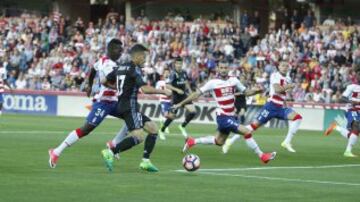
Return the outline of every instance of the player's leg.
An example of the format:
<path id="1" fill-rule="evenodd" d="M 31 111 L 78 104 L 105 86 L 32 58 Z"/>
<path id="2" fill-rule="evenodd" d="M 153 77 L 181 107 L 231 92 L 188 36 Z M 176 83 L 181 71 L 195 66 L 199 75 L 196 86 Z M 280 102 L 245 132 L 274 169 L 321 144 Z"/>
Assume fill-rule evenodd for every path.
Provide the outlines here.
<path id="1" fill-rule="evenodd" d="M 143 158 L 141 163 L 140 164 L 140 169 L 145 170 L 151 172 L 157 172 L 158 170 L 158 168 L 154 165 L 152 164 L 150 160 L 150 156 L 153 151 L 155 147 L 158 134 L 157 135 L 158 128 L 155 122 L 151 121 L 151 119 L 144 115 L 143 114 L 144 125 L 144 129 L 148 134 L 145 139 L 144 146 Z"/>
<path id="2" fill-rule="evenodd" d="M 242 134 L 244 137 L 247 147 L 254 151 L 255 154 L 258 155 L 258 156 L 262 162 L 266 164 L 267 163 L 271 160 L 275 159 L 276 155 L 276 152 L 267 153 L 263 153 L 262 151 L 255 140 L 252 136 L 252 131 L 247 128 L 246 126 L 240 125 L 239 125 L 237 129 L 237 131 L 232 131 L 238 134 Z"/>
<path id="3" fill-rule="evenodd" d="M 0 115 L 2 115 L 3 103 L 3 95 L 4 94 L 0 93 Z"/>
<path id="4" fill-rule="evenodd" d="M 162 125 L 160 130 L 158 131 L 160 139 L 164 140 L 166 139 L 165 134 L 166 133 L 170 134 L 169 127 L 168 127 L 174 119 L 175 115 L 174 114 L 170 112 L 171 105 L 172 104 L 168 102 L 164 102 L 162 103 L 161 104 L 161 112 L 163 116 L 165 119 L 164 123 L 160 124 Z"/>
<path id="5" fill-rule="evenodd" d="M 164 134 L 166 130 L 170 125 L 173 121 L 175 117 L 175 111 L 174 113 L 170 111 L 171 104 L 169 103 L 168 105 L 164 105 L 164 107 L 162 104 L 162 111 L 166 112 L 164 114 L 164 115 L 166 118 L 165 122 L 162 125 L 159 131 L 159 134 L 162 140 L 163 136 L 165 139 L 165 134 Z"/>
<path id="6" fill-rule="evenodd" d="M 271 119 L 273 117 L 271 112 L 270 114 L 269 107 L 266 105 L 262 107 L 259 112 L 256 119 L 251 122 L 252 123 L 246 126 L 246 127 L 250 132 L 251 133 L 256 130 Z M 223 151 L 223 153 L 227 153 L 235 142 L 241 138 L 241 136 L 237 134 L 235 134 L 235 135 L 228 139 L 224 145 L 222 149 Z"/>
<path id="7" fill-rule="evenodd" d="M 351 117 L 353 117 L 350 123 L 351 126 L 350 127 L 351 130 L 348 136 L 348 141 L 346 149 L 344 153 L 344 156 L 347 157 L 357 157 L 352 152 L 353 145 L 354 146 L 358 140 L 358 138 L 360 130 L 360 121 L 359 123 L 360 118 L 360 114 L 357 112 L 352 112 L 353 116 Z"/>
<path id="8" fill-rule="evenodd" d="M 50 149 L 49 152 L 49 164 L 51 168 L 55 168 L 59 157 L 65 149 L 71 146 L 77 142 L 80 139 L 86 136 L 92 132 L 103 120 L 107 115 L 108 114 L 109 104 L 103 103 L 97 102 L 99 103 L 94 103 L 92 109 L 87 118 L 85 124 L 81 127 L 74 130 L 70 132 L 64 140 L 54 149 Z"/>
<path id="9" fill-rule="evenodd" d="M 349 135 L 350 131 L 349 132 L 348 128 L 351 128 L 351 124 L 352 120 L 351 112 L 346 112 L 345 114 L 345 118 L 342 116 L 338 115 L 335 119 L 329 126 L 324 133 L 325 137 L 326 136 L 330 135 L 333 131 L 334 130 L 338 131 L 343 137 L 347 139 Z"/>
<path id="10" fill-rule="evenodd" d="M 109 148 L 113 148 L 118 144 L 126 137 L 128 133 L 128 129 L 126 125 L 126 123 L 118 132 L 114 138 L 106 143 L 107 147 Z"/>
<path id="11" fill-rule="evenodd" d="M 187 132 L 185 128 L 188 124 L 196 115 L 196 110 L 194 104 L 188 104 L 190 105 L 185 105 L 184 107 L 186 110 L 187 111 L 184 122 L 180 125 L 179 124 L 179 128 L 182 134 L 185 138 L 188 136 Z"/>
<path id="12" fill-rule="evenodd" d="M 293 148 L 291 143 L 294 136 L 299 128 L 302 121 L 302 116 L 298 113 L 294 111 L 290 108 L 284 108 L 283 111 L 284 115 L 282 115 L 281 119 L 287 119 L 289 124 L 288 132 L 285 139 L 284 140 L 281 144 L 282 148 L 283 147 L 290 152 L 294 153 L 295 152 L 296 152 Z"/>

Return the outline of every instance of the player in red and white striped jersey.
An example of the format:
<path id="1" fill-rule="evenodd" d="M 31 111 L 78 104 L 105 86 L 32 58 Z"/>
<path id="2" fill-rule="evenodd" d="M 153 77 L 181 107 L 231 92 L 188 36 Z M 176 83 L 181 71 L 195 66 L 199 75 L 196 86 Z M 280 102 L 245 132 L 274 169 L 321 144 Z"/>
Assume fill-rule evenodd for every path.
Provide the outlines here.
<path id="1" fill-rule="evenodd" d="M 3 65 L 0 61 L 0 115 L 2 114 L 3 102 L 4 102 L 3 98 L 3 94 L 5 90 L 5 84 L 10 90 L 12 89 L 8 82 L 7 81 L 7 72 L 5 67 L 3 67 Z"/>
<path id="2" fill-rule="evenodd" d="M 210 80 L 203 86 L 183 101 L 172 108 L 176 109 L 196 99 L 201 95 L 207 92 L 211 93 L 217 104 L 216 115 L 217 115 L 216 119 L 218 127 L 218 133 L 214 136 L 209 136 L 196 138 L 189 137 L 186 141 L 183 151 L 186 151 L 196 144 L 209 144 L 222 146 L 231 132 L 243 135 L 245 139 L 247 146 L 255 152 L 264 163 L 266 163 L 275 158 L 277 152 L 267 153 L 263 153 L 253 138 L 252 139 L 251 131 L 244 126 L 240 125 L 235 115 L 235 89 L 249 96 L 262 92 L 261 88 L 255 88 L 251 90 L 246 89 L 237 78 L 233 77 L 229 78 L 228 73 L 229 69 L 227 64 L 221 62 L 217 68 L 219 78 Z"/>
<path id="3" fill-rule="evenodd" d="M 171 102 L 172 102 L 171 97 L 164 95 L 160 95 L 162 94 L 158 95 L 161 107 L 161 111 L 163 118 L 168 119 L 168 118 L 173 119 L 174 117 L 172 113 L 170 113 L 170 109 L 172 105 Z M 159 89 L 166 90 L 167 83 L 167 79 L 168 79 L 170 75 L 170 71 L 167 69 L 165 69 L 162 77 L 156 84 L 156 88 Z M 166 138 L 164 132 L 163 133 L 160 129 L 159 134 L 160 139 L 165 140 Z M 169 134 L 170 132 L 168 127 L 166 127 L 165 132 L 165 133 Z M 162 122 L 164 121 L 166 120 L 162 120 Z"/>
<path id="4" fill-rule="evenodd" d="M 283 61 L 279 64 L 278 71 L 272 74 L 270 78 L 270 97 L 267 103 L 263 106 L 258 115 L 256 119 L 249 125 L 247 127 L 250 131 L 254 131 L 258 128 L 266 123 L 270 120 L 274 118 L 285 120 L 289 120 L 289 127 L 287 135 L 285 139 L 280 145 L 290 152 L 296 152 L 291 145 L 291 141 L 293 137 L 297 131 L 300 125 L 302 120 L 302 116 L 296 112 L 291 108 L 286 107 L 286 93 L 294 88 L 295 84 L 291 83 L 291 79 L 287 76 L 289 64 Z M 233 142 L 229 145 L 226 144 L 229 148 Z"/>
<path id="5" fill-rule="evenodd" d="M 59 146 L 54 149 L 49 149 L 49 164 L 51 168 L 55 168 L 59 157 L 64 150 L 69 147 L 75 143 L 80 139 L 88 135 L 109 115 L 116 117 L 120 117 L 117 113 L 117 106 L 118 100 L 117 95 L 117 91 L 100 84 L 102 83 L 98 81 L 99 88 L 99 92 L 96 93 L 94 97 L 95 99 L 92 105 L 91 111 L 88 115 L 85 124 L 81 127 L 71 131 L 65 139 Z M 111 40 L 108 45 L 107 56 L 100 58 L 94 65 L 89 76 L 88 81 L 89 85 L 86 91 L 88 96 L 90 97 L 93 81 L 97 73 L 98 75 L 98 79 L 101 80 L 105 78 L 107 74 L 117 67 L 117 63 L 115 61 L 120 57 L 122 49 L 122 45 L 120 41 L 116 40 Z M 118 132 L 122 134 L 120 137 L 124 138 L 127 132 L 127 128 L 123 128 Z M 121 140 L 114 138 L 114 141 L 120 142 Z"/>
<path id="6" fill-rule="evenodd" d="M 348 139 L 348 143 L 344 155 L 346 157 L 358 157 L 352 153 L 352 149 L 355 144 L 358 140 L 358 138 L 360 131 L 360 84 L 352 84 L 347 86 L 346 90 L 343 92 L 342 97 L 340 101 L 343 103 L 351 103 L 351 106 L 346 110 L 345 114 L 347 125 L 345 126 L 340 123 L 336 123 L 340 121 L 333 122 L 330 126 L 325 132 L 326 136 L 330 134 L 334 129 L 338 131 L 343 137 Z M 360 71 L 356 71 L 358 83 L 360 82 Z"/>

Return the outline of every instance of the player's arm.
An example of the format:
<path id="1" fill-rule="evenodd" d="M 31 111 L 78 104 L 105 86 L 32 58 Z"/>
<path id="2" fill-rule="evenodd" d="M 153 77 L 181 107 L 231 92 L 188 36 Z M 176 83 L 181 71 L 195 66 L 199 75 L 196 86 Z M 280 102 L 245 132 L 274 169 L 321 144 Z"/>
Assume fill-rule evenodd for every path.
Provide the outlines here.
<path id="1" fill-rule="evenodd" d="M 86 82 L 87 84 L 86 88 L 85 89 L 87 96 L 90 97 L 91 93 L 94 80 L 94 79 L 96 75 L 96 70 L 92 67 L 90 70 L 90 72 L 89 77 L 88 77 Z"/>
<path id="2" fill-rule="evenodd" d="M 243 94 L 246 96 L 250 96 L 258 94 L 263 93 L 263 89 L 259 87 L 253 87 L 255 88 L 245 90 L 245 92 Z"/>
<path id="3" fill-rule="evenodd" d="M 147 85 L 145 81 L 143 79 L 140 74 L 138 74 L 135 72 L 136 85 L 140 87 L 141 91 L 145 94 L 162 94 L 167 96 L 171 96 L 171 91 L 167 90 L 159 89 L 155 88 L 152 86 Z"/>
<path id="4" fill-rule="evenodd" d="M 203 93 L 199 90 L 197 90 L 197 91 L 190 94 L 186 99 L 179 103 L 173 106 L 175 107 L 172 108 L 176 109 L 182 107 L 188 103 L 189 103 L 199 98 L 202 94 Z"/>
<path id="5" fill-rule="evenodd" d="M 116 70 L 114 69 L 113 71 L 108 74 L 104 77 L 101 76 L 100 79 L 100 83 L 105 86 L 112 89 L 117 89 L 116 84 Z"/>
<path id="6" fill-rule="evenodd" d="M 295 88 L 295 84 L 291 83 L 292 84 L 287 84 L 282 86 L 279 84 L 273 84 L 273 86 L 276 94 L 277 93 L 279 94 L 284 93 Z"/>
<path id="7" fill-rule="evenodd" d="M 213 90 L 213 83 L 212 81 L 208 81 L 206 84 L 196 91 L 190 94 L 186 99 L 179 103 L 173 106 L 172 108 L 175 109 L 179 108 L 199 98 L 202 94 L 211 90 Z"/>

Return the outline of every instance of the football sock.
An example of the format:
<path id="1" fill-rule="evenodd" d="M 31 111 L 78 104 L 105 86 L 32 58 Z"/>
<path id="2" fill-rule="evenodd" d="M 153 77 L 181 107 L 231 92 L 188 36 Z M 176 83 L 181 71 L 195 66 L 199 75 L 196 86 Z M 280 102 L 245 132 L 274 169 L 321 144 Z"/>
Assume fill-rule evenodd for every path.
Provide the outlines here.
<path id="1" fill-rule="evenodd" d="M 348 138 L 348 136 L 350 132 L 350 131 L 345 128 L 338 126 L 336 126 L 335 129 L 336 130 L 345 138 Z"/>
<path id="2" fill-rule="evenodd" d="M 234 142 L 241 138 L 241 135 L 236 134 L 232 136 L 228 141 L 230 145 L 234 144 Z"/>
<path id="3" fill-rule="evenodd" d="M 125 151 L 140 143 L 140 141 L 137 137 L 133 136 L 129 136 L 131 137 L 127 137 L 124 139 L 118 144 L 117 144 L 115 148 L 113 149 L 112 150 L 114 154 L 120 153 Z"/>
<path id="4" fill-rule="evenodd" d="M 54 149 L 54 153 L 59 156 L 60 156 L 64 149 L 71 146 L 72 145 L 82 137 L 81 135 L 81 131 L 79 129 L 71 131 L 65 139 L 58 147 Z"/>
<path id="5" fill-rule="evenodd" d="M 148 159 L 150 158 L 150 154 L 151 154 L 155 146 L 157 137 L 157 134 L 151 134 L 147 135 L 147 136 L 145 140 L 144 146 L 144 150 L 143 157 L 144 159 Z"/>
<path id="6" fill-rule="evenodd" d="M 194 112 L 190 112 L 192 113 L 188 113 L 185 118 L 185 120 L 182 124 L 182 127 L 186 127 L 189 122 L 196 116 L 196 113 Z"/>
<path id="7" fill-rule="evenodd" d="M 247 134 L 249 135 L 244 135 L 245 143 L 246 141 L 247 146 L 251 149 L 260 157 L 261 157 L 263 153 L 254 139 L 253 139 L 251 134 Z"/>
<path id="8" fill-rule="evenodd" d="M 213 136 L 207 136 L 205 137 L 196 138 L 195 140 L 195 144 L 216 144 L 215 137 Z"/>
<path id="9" fill-rule="evenodd" d="M 352 148 L 356 143 L 358 139 L 358 135 L 354 133 L 351 133 L 349 137 L 348 142 L 346 149 L 346 152 L 351 152 L 352 150 Z"/>
<path id="10" fill-rule="evenodd" d="M 112 141 L 112 145 L 116 145 L 120 143 L 126 136 L 128 132 L 128 130 L 126 126 L 127 125 L 124 125 L 113 139 Z"/>
<path id="11" fill-rule="evenodd" d="M 167 120 L 166 118 L 166 120 L 162 126 L 161 131 L 164 132 L 166 128 L 170 125 L 173 120 L 168 118 Z"/>
<path id="12" fill-rule="evenodd" d="M 285 143 L 290 144 L 293 137 L 296 133 L 299 128 L 299 127 L 301 123 L 302 119 L 301 118 L 293 121 L 289 121 L 289 126 L 287 135 L 284 141 Z"/>

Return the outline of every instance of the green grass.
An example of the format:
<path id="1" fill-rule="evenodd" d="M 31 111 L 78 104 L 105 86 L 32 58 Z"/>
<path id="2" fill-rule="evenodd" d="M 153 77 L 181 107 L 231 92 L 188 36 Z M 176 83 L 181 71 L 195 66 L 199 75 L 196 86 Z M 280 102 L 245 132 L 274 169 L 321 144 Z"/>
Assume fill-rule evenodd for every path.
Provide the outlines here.
<path id="1" fill-rule="evenodd" d="M 357 201 L 359 196 L 360 180 L 360 167 L 285 169 L 254 170 L 198 171 L 194 173 L 176 172 L 175 170 L 182 169 L 181 162 L 183 155 L 181 151 L 184 141 L 180 135 L 169 136 L 166 141 L 159 140 L 152 156 L 152 162 L 161 169 L 159 173 L 144 173 L 138 169 L 143 147 L 143 144 L 121 155 L 121 159 L 115 162 L 114 173 L 107 173 L 99 152 L 105 144 L 121 126 L 123 122 L 113 119 L 107 120 L 89 136 L 80 141 L 64 152 L 59 161 L 56 169 L 49 169 L 48 164 L 48 148 L 56 146 L 64 139 L 68 132 L 82 125 L 84 119 L 80 118 L 23 116 L 17 115 L 2 115 L 0 119 L 0 201 L 169 201 L 173 202 L 180 201 L 327 201 Z M 286 134 L 286 130 L 270 129 L 261 129 L 254 136 L 264 151 L 278 150 L 278 158 L 268 165 L 262 165 L 256 156 L 247 149 L 243 141 L 237 143 L 227 155 L 222 155 L 220 148 L 213 146 L 198 146 L 191 151 L 200 156 L 202 169 L 251 168 L 255 167 L 310 166 L 359 164 L 360 158 L 349 159 L 342 156 L 347 141 L 336 134 L 325 138 L 320 132 L 300 131 L 294 139 L 294 147 L 298 152 L 294 154 L 289 153 L 280 148 L 280 144 Z M 202 125 L 190 124 L 188 131 L 196 136 L 214 134 L 216 125 Z M 174 124 L 171 131 L 179 134 Z M 355 148 L 355 153 L 360 153 L 359 149 Z"/>

